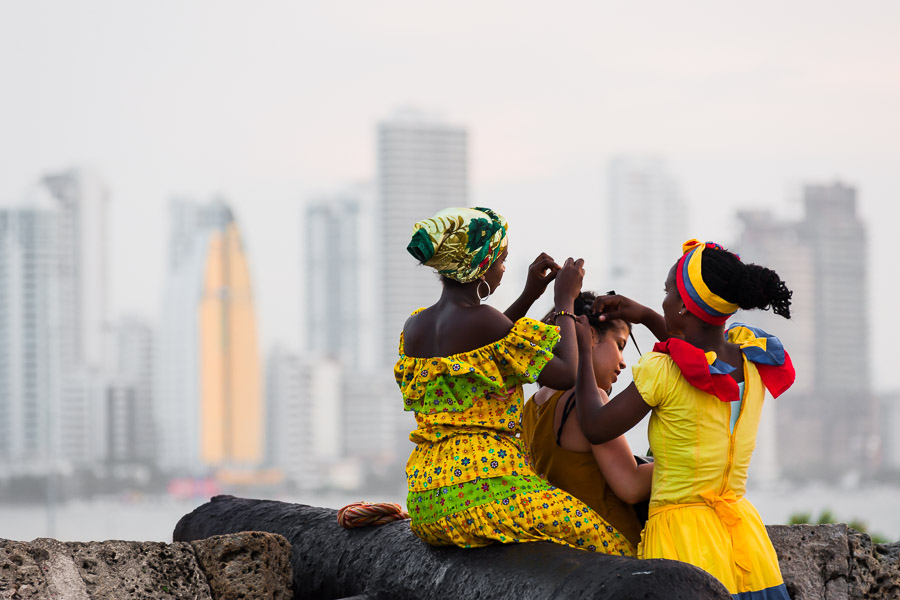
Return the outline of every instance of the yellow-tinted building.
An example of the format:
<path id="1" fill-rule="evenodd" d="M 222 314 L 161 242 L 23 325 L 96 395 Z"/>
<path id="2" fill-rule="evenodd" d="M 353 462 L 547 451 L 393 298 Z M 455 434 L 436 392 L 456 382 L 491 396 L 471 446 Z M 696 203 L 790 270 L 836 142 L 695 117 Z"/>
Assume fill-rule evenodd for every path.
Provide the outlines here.
<path id="1" fill-rule="evenodd" d="M 160 341 L 160 388 L 158 411 L 160 430 L 161 466 L 173 471 L 208 472 L 224 468 L 251 469 L 261 465 L 264 458 L 264 408 L 256 321 L 249 266 L 237 225 L 229 208 L 222 202 L 202 205 L 186 202 L 173 202 L 171 207 L 170 268 Z"/>
<path id="2" fill-rule="evenodd" d="M 262 462 L 262 435 L 263 413 L 260 369 L 255 315 L 248 266 L 236 225 L 233 221 L 209 238 L 202 299 L 199 308 L 200 378 L 201 400 L 201 457 L 204 463 L 211 465 L 256 465 Z"/>

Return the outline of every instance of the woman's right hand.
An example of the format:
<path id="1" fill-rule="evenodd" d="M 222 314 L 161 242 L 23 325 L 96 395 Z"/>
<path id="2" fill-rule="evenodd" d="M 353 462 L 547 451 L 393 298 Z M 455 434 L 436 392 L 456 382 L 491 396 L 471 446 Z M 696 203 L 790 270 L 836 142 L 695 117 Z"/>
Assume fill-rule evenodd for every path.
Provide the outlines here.
<path id="1" fill-rule="evenodd" d="M 648 308 L 625 296 L 615 294 L 613 295 L 605 295 L 597 297 L 592 304 L 591 311 L 599 316 L 600 321 L 620 319 L 633 324 L 643 323 L 642 322 L 646 315 Z"/>
<path id="2" fill-rule="evenodd" d="M 569 256 L 566 260 L 556 276 L 554 290 L 555 308 L 562 310 L 570 310 L 575 298 L 580 294 L 584 275 L 584 260 L 580 258 L 576 260 Z"/>

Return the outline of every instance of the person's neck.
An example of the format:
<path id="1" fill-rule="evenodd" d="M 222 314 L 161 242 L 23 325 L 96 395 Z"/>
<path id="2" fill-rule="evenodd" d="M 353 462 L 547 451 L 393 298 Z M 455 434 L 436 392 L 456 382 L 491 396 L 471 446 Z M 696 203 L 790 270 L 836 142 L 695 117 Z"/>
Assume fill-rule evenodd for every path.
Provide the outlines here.
<path id="1" fill-rule="evenodd" d="M 471 282 L 464 284 L 444 284 L 441 296 L 438 303 L 446 305 L 451 305 L 461 307 L 469 307 L 478 306 L 482 303 L 477 292 L 477 282 Z"/>
<path id="2" fill-rule="evenodd" d="M 687 329 L 684 333 L 684 340 L 689 343 L 707 352 L 711 351 L 720 352 L 728 343 L 725 337 L 725 330 L 724 325 L 707 327 L 701 325 L 697 325 Z"/>

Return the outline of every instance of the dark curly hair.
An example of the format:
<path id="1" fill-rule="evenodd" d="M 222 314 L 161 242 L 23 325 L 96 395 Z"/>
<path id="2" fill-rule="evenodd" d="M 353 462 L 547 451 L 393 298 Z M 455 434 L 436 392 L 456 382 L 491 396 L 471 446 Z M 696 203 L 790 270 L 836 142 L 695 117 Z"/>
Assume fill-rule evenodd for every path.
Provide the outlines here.
<path id="1" fill-rule="evenodd" d="M 706 248 L 703 252 L 701 273 L 703 280 L 711 291 L 728 301 L 736 304 L 742 309 L 771 309 L 776 314 L 789 319 L 792 292 L 776 272 L 768 268 L 755 264 L 742 262 L 739 257 L 729 251 L 710 248 Z"/>
<path id="2" fill-rule="evenodd" d="M 588 321 L 598 334 L 602 340 L 609 330 L 619 327 L 624 324 L 630 334 L 631 328 L 631 324 L 623 320 L 599 320 L 598 315 L 591 312 L 592 305 L 598 294 L 591 291 L 582 291 L 574 300 L 574 314 L 578 316 L 585 315 L 588 317 Z M 542 318 L 542 322 L 546 322 L 554 312 L 552 309 Z"/>

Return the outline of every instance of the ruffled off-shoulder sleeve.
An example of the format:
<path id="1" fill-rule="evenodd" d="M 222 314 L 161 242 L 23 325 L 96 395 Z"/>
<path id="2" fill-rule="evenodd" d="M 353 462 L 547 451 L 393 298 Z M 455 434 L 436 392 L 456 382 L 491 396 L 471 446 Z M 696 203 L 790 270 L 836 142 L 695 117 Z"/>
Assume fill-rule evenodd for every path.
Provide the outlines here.
<path id="1" fill-rule="evenodd" d="M 495 394 L 505 396 L 508 389 L 517 385 L 536 381 L 542 369 L 553 357 L 552 350 L 559 339 L 559 328 L 528 318 L 519 319 L 504 338 L 475 350 L 446 357 L 422 358 L 405 356 L 402 333 L 400 341 L 400 357 L 394 368 L 395 378 L 404 398 L 405 409 L 428 413 L 465 410 L 471 407 L 474 401 Z"/>

